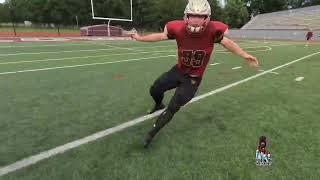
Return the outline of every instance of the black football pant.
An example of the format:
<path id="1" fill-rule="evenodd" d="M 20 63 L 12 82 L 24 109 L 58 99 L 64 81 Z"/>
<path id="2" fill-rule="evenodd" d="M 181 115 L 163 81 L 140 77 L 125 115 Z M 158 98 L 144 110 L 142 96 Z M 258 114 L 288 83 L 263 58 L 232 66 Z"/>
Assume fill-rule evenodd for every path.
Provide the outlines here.
<path id="1" fill-rule="evenodd" d="M 150 94 L 153 98 L 156 104 L 161 104 L 164 97 L 164 93 L 169 90 L 176 88 L 174 96 L 171 99 L 166 109 L 158 118 L 155 123 L 153 129 L 148 133 L 153 136 L 164 126 L 169 122 L 177 111 L 194 97 L 197 91 L 202 79 L 199 77 L 191 77 L 180 72 L 178 69 L 177 65 L 173 66 L 168 72 L 166 72 L 159 77 L 150 88 Z"/>

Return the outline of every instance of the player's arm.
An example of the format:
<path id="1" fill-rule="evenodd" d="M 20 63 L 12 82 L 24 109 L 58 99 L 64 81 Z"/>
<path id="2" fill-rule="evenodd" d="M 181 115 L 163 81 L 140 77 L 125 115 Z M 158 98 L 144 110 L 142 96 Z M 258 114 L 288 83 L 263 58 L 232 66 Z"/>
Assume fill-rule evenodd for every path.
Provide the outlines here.
<path id="1" fill-rule="evenodd" d="M 226 37 L 223 37 L 223 38 L 220 43 L 221 43 L 222 46 L 231 52 L 241 57 L 246 60 L 252 65 L 256 67 L 258 67 L 259 64 L 257 58 L 249 54 L 240 48 L 235 42 L 230 39 Z"/>
<path id="2" fill-rule="evenodd" d="M 165 27 L 163 32 L 159 33 L 155 33 L 143 36 L 141 36 L 137 33 L 131 34 L 131 37 L 136 40 L 138 41 L 147 42 L 154 42 L 158 41 L 167 40 L 169 39 L 168 36 L 167 28 Z"/>

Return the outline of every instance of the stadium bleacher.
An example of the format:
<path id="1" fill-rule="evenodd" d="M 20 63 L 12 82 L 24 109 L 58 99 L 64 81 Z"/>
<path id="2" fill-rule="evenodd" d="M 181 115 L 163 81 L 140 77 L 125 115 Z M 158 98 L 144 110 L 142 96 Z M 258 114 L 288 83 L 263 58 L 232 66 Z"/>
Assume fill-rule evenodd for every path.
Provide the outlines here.
<path id="1" fill-rule="evenodd" d="M 230 30 L 230 36 L 234 38 L 254 39 L 258 39 L 271 40 L 271 39 L 278 40 L 306 40 L 306 33 L 311 30 L 314 34 L 313 40 L 320 40 L 320 5 L 317 6 L 314 6 L 303 8 L 289 10 L 270 13 L 265 14 L 261 14 L 254 17 L 245 25 L 239 30 Z"/>
<path id="2" fill-rule="evenodd" d="M 254 17 L 254 18 L 240 29 L 244 30 L 266 30 L 270 29 L 281 30 L 320 30 L 320 5 L 318 6 L 313 6 L 304 8 L 282 11 L 258 15 Z"/>

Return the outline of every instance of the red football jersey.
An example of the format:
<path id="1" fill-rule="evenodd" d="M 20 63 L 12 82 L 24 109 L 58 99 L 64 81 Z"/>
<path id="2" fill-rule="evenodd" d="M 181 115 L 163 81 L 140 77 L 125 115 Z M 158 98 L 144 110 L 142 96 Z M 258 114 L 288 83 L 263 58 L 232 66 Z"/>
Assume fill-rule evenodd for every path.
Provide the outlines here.
<path id="1" fill-rule="evenodd" d="M 182 20 L 178 21 L 174 21 L 168 22 L 166 26 L 167 28 L 169 38 L 176 39 L 178 50 L 178 68 L 182 73 L 187 74 L 191 76 L 197 77 L 201 77 L 203 74 L 209 61 L 214 47 L 215 39 L 221 37 L 226 30 L 229 29 L 227 25 L 221 22 L 215 21 L 210 21 L 204 31 L 200 33 L 189 33 L 187 30 L 187 24 Z"/>
<path id="2" fill-rule="evenodd" d="M 309 31 L 310 32 L 307 32 L 306 36 L 307 38 L 311 38 L 313 36 L 313 32 Z"/>

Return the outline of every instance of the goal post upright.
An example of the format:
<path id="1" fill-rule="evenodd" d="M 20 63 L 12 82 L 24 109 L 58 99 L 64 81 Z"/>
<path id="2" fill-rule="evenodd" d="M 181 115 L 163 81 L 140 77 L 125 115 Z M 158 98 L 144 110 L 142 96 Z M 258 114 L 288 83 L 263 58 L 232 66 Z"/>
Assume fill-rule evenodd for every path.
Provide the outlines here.
<path id="1" fill-rule="evenodd" d="M 101 17 L 95 16 L 94 9 L 93 0 L 91 0 L 91 5 L 92 15 L 92 19 L 101 20 L 107 20 L 108 22 L 107 29 L 108 27 L 108 36 L 110 36 L 110 22 L 113 21 L 121 21 L 132 22 L 133 20 L 133 12 L 132 1 L 134 0 L 130 0 L 130 19 L 113 18 L 109 17 Z"/>

